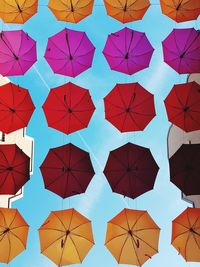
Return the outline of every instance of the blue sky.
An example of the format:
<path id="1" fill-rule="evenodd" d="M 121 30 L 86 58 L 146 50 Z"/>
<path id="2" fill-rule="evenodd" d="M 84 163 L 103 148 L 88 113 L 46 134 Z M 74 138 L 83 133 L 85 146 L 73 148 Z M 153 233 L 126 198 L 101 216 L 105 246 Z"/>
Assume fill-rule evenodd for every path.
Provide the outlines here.
<path id="1" fill-rule="evenodd" d="M 186 81 L 186 75 L 180 75 L 163 62 L 161 42 L 174 28 L 200 27 L 200 21 L 178 24 L 161 14 L 161 10 L 157 0 L 152 0 L 153 5 L 149 9 L 142 21 L 127 24 L 126 26 L 146 33 L 155 50 L 150 67 L 134 75 L 130 76 L 111 71 L 102 53 L 103 48 L 108 34 L 122 29 L 124 25 L 107 16 L 102 1 L 96 0 L 93 14 L 89 17 L 76 25 L 56 21 L 51 12 L 46 5 L 48 1 L 39 1 L 40 5 L 38 14 L 22 26 L 16 25 L 0 25 L 3 30 L 14 29 L 22 29 L 30 34 L 37 42 L 38 60 L 34 67 L 29 70 L 25 76 L 10 78 L 14 82 L 29 89 L 36 106 L 36 110 L 27 129 L 27 134 L 35 138 L 35 145 L 34 174 L 25 186 L 24 197 L 13 204 L 21 213 L 30 225 L 29 237 L 26 251 L 13 260 L 9 265 L 13 267 L 50 267 L 55 265 L 44 256 L 40 254 L 39 241 L 37 230 L 46 218 L 50 211 L 73 207 L 93 221 L 94 238 L 96 244 L 90 252 L 83 263 L 83 267 L 112 267 L 118 264 L 104 246 L 107 222 L 125 207 L 147 210 L 161 229 L 159 253 L 146 263 L 144 267 L 166 267 L 170 266 L 183 267 L 188 266 L 192 267 L 199 266 L 198 262 L 186 264 L 184 260 L 170 244 L 171 238 L 171 221 L 189 205 L 182 201 L 180 192 L 174 185 L 169 182 L 169 176 L 167 156 L 167 133 L 170 125 L 166 116 L 163 101 L 175 83 L 182 83 Z M 134 200 L 123 198 L 112 192 L 102 172 L 109 152 L 129 141 L 150 148 L 160 168 L 154 190 L 147 193 Z M 63 200 L 54 194 L 44 189 L 43 182 L 39 167 L 50 148 L 71 142 L 91 153 L 91 157 L 96 173 L 86 193 L 69 199 Z M 115 83 L 127 83 L 129 82 L 138 82 L 155 95 L 155 101 L 157 115 L 143 132 L 121 134 L 104 119 L 103 97 L 114 87 Z M 96 110 L 88 128 L 68 136 L 48 127 L 41 107 L 47 96 L 49 89 L 69 81 L 89 89 L 96 106 Z M 92 68 L 78 76 L 74 79 L 54 74 L 43 57 L 48 37 L 63 29 L 65 27 L 85 31 L 95 46 L 96 50 Z"/>

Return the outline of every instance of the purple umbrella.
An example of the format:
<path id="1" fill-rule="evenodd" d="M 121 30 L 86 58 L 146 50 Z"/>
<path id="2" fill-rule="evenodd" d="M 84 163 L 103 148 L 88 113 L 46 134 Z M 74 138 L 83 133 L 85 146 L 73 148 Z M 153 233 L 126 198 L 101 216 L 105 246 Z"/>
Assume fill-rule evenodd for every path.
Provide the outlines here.
<path id="1" fill-rule="evenodd" d="M 139 71 L 148 67 L 153 53 L 154 49 L 143 32 L 135 31 L 125 27 L 125 28 L 115 33 L 110 34 L 107 39 L 103 52 L 104 55 L 111 69 L 120 72 L 131 75 Z"/>
<path id="2" fill-rule="evenodd" d="M 26 33 L 22 30 L 17 30 L 13 31 L 2 31 L 0 34 L 0 73 L 4 76 L 9 76 L 22 75 L 37 61 L 36 48 L 36 42 Z"/>
<path id="3" fill-rule="evenodd" d="M 190 28 L 186 29 L 174 29 L 162 43 L 163 47 L 164 61 L 171 67 L 180 74 L 196 73 L 200 73 L 200 31 L 197 31 L 193 28 Z"/>
<path id="4" fill-rule="evenodd" d="M 72 77 L 75 77 L 86 70 L 91 67 L 94 54 L 95 48 L 91 42 L 88 38 L 85 32 L 77 31 L 68 29 L 64 29 L 58 33 L 48 39 L 48 42 L 45 54 L 45 58 L 52 69 L 55 73 L 64 75 Z"/>

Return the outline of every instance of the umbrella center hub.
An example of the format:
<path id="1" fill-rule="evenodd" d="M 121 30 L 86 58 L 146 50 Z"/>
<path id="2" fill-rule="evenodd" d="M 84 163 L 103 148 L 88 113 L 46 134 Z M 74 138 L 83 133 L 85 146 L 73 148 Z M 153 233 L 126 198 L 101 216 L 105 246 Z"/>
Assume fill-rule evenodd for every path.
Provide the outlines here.
<path id="1" fill-rule="evenodd" d="M 63 167 L 62 170 L 64 172 L 71 172 L 71 168 L 69 167 Z"/>
<path id="2" fill-rule="evenodd" d="M 189 230 L 190 232 L 195 234 L 197 232 L 191 227 Z"/>
<path id="3" fill-rule="evenodd" d="M 184 53 L 180 54 L 180 57 L 181 59 L 184 58 L 186 52 L 182 52 Z"/>
<path id="4" fill-rule="evenodd" d="M 127 108 L 126 111 L 128 114 L 130 112 L 130 108 Z"/>
<path id="5" fill-rule="evenodd" d="M 11 108 L 9 108 L 11 112 L 15 113 L 17 111 L 15 109 Z"/>
<path id="6" fill-rule="evenodd" d="M 177 5 L 176 10 L 178 11 L 179 10 L 181 6 L 181 2 Z"/>
<path id="7" fill-rule="evenodd" d="M 183 111 L 186 112 L 188 112 L 189 108 L 190 107 L 185 106 L 187 107 L 184 107 Z"/>
<path id="8" fill-rule="evenodd" d="M 129 58 L 129 53 L 128 52 L 126 53 L 124 58 L 127 59 Z"/>
<path id="9" fill-rule="evenodd" d="M 66 236 L 68 236 L 70 234 L 70 230 L 67 230 L 66 232 Z"/>
<path id="10" fill-rule="evenodd" d="M 127 10 L 127 2 L 124 7 L 124 12 L 128 11 Z"/>
<path id="11" fill-rule="evenodd" d="M 3 234 L 7 234 L 10 230 L 11 229 L 7 228 L 3 231 Z"/>
<path id="12" fill-rule="evenodd" d="M 72 109 L 70 108 L 68 108 L 68 113 L 72 113 Z"/>
<path id="13" fill-rule="evenodd" d="M 128 167 L 127 170 L 127 172 L 131 172 L 132 171 L 130 167 Z"/>
<path id="14" fill-rule="evenodd" d="M 128 233 L 132 238 L 133 234 L 132 230 L 129 230 Z"/>
<path id="15" fill-rule="evenodd" d="M 70 53 L 69 58 L 71 60 L 73 60 L 73 57 Z"/>
<path id="16" fill-rule="evenodd" d="M 13 169 L 13 167 L 12 166 L 8 166 L 7 169 L 8 171 L 12 171 Z"/>

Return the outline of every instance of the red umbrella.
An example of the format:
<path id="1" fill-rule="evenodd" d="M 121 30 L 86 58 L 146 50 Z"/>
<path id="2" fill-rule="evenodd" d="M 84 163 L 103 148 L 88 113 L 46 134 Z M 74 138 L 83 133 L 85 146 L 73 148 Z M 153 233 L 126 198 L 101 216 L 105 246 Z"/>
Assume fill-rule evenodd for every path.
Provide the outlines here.
<path id="1" fill-rule="evenodd" d="M 190 131 L 200 130 L 200 85 L 195 82 L 189 82 L 191 83 L 181 84 L 175 85 L 165 100 L 165 104 L 169 121 L 171 122 L 186 132 L 192 132 Z"/>
<path id="2" fill-rule="evenodd" d="M 66 198 L 78 194 L 85 192 L 92 178 L 95 174 L 93 168 L 90 158 L 89 153 L 77 147 L 70 143 L 56 148 L 50 149 L 45 159 L 40 168 L 43 177 L 45 188 L 55 193 L 63 198 Z"/>
<path id="3" fill-rule="evenodd" d="M 2 86 L 0 86 L 0 131 L 7 133 L 7 134 L 27 126 L 30 119 L 35 108 L 28 90 L 18 86 L 12 83 L 9 83 Z"/>
<path id="4" fill-rule="evenodd" d="M 17 145 L 13 144 L 11 145 L 0 145 L 0 194 L 5 195 L 3 194 L 15 195 L 29 179 L 29 171 L 30 159 Z"/>
<path id="5" fill-rule="evenodd" d="M 154 96 L 146 90 L 138 83 L 131 83 L 127 84 L 117 84 L 111 92 L 104 98 L 105 110 L 105 115 L 106 119 L 116 127 L 120 132 L 139 131 L 143 130 L 153 118 L 156 114 L 155 113 L 154 100 Z"/>
<path id="6" fill-rule="evenodd" d="M 149 149 L 144 147 L 139 146 L 131 143 L 128 143 L 110 152 L 104 171 L 104 173 L 114 193 L 115 192 L 134 199 L 135 198 L 152 189 L 153 189 L 157 173 L 159 168 L 152 155 Z"/>
<path id="7" fill-rule="evenodd" d="M 44 104 L 43 103 L 43 108 L 49 127 L 51 127 L 67 134 L 74 132 L 87 127 L 95 109 L 95 108 L 88 90 L 69 82 L 67 84 L 51 89 L 51 90 Z"/>

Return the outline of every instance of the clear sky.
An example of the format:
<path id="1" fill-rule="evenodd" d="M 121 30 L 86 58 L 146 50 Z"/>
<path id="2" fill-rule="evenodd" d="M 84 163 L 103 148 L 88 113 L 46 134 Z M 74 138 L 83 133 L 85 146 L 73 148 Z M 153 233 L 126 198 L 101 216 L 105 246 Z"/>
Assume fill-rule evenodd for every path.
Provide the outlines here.
<path id="1" fill-rule="evenodd" d="M 178 24 L 161 14 L 161 10 L 157 0 L 151 0 L 153 5 L 149 9 L 142 21 L 131 23 L 126 26 L 146 33 L 155 50 L 150 67 L 134 75 L 130 76 L 111 71 L 102 53 L 103 48 L 108 34 L 122 29 L 124 25 L 106 15 L 102 0 L 96 0 L 92 15 L 78 24 L 74 25 L 57 21 L 47 6 L 47 0 L 39 1 L 40 5 L 38 14 L 22 26 L 16 25 L 11 26 L 0 24 L 1 28 L 5 30 L 12 29 L 22 29 L 30 34 L 37 42 L 38 60 L 34 67 L 29 70 L 25 76 L 11 78 L 12 81 L 30 90 L 34 102 L 36 106 L 36 110 L 27 129 L 27 134 L 35 138 L 34 174 L 26 185 L 23 198 L 13 204 L 22 214 L 30 226 L 27 250 L 10 263 L 9 267 L 48 267 L 55 266 L 49 259 L 40 254 L 39 241 L 37 230 L 52 210 L 58 210 L 71 207 L 75 208 L 93 221 L 94 238 L 96 244 L 85 259 L 82 267 L 112 267 L 117 266 L 117 262 L 104 246 L 107 222 L 124 208 L 128 206 L 133 209 L 147 210 L 161 229 L 159 248 L 159 254 L 155 255 L 152 259 L 145 263 L 144 267 L 166 267 L 170 266 L 177 267 L 197 267 L 200 263 L 192 263 L 186 264 L 184 260 L 171 245 L 171 221 L 189 205 L 182 201 L 180 192 L 169 180 L 169 176 L 167 156 L 167 133 L 170 125 L 166 116 L 163 101 L 175 83 L 182 83 L 186 81 L 186 75 L 180 75 L 163 62 L 161 43 L 173 28 L 200 27 L 200 21 Z M 135 200 L 125 199 L 112 192 L 102 172 L 109 152 L 129 141 L 150 148 L 160 168 L 154 189 Z M 43 181 L 39 168 L 49 149 L 70 142 L 90 152 L 96 174 L 90 184 L 86 193 L 63 201 L 60 197 L 44 189 Z M 103 97 L 111 90 L 116 83 L 127 83 L 129 82 L 138 82 L 155 95 L 155 101 L 157 115 L 143 132 L 121 134 L 104 119 Z M 48 94 L 49 88 L 58 86 L 70 81 L 89 89 L 96 106 L 96 110 L 88 128 L 68 136 L 48 127 L 41 107 Z M 48 38 L 65 27 L 85 31 L 95 46 L 96 50 L 92 68 L 78 76 L 74 79 L 54 74 L 43 57 Z"/>

